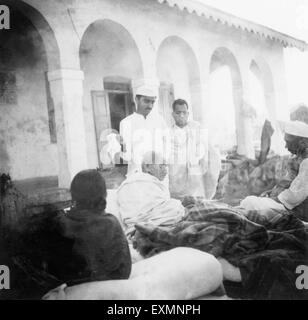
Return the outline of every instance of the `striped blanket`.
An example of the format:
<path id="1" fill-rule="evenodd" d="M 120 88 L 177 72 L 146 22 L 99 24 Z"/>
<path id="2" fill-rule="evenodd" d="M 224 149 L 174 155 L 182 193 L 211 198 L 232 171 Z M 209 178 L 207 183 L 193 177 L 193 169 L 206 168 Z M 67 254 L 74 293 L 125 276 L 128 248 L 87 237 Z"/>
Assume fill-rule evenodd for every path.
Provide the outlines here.
<path id="1" fill-rule="evenodd" d="M 297 290 L 295 285 L 297 276 L 295 270 L 300 265 L 307 264 L 307 251 L 308 247 L 307 236 L 304 224 L 290 213 L 280 212 L 270 217 L 262 215 L 255 211 L 246 212 L 238 208 L 233 208 L 223 204 L 210 202 L 200 202 L 187 208 L 187 213 L 182 221 L 171 227 L 159 227 L 148 224 L 142 224 L 136 225 L 136 232 L 134 238 L 134 247 L 144 256 L 148 257 L 171 248 L 183 246 L 195 248 L 226 259 L 235 266 L 240 268 L 242 279 L 241 290 L 233 290 L 230 294 L 235 297 L 259 299 L 294 298 L 300 298 L 304 295 L 308 298 L 307 290 L 301 291 Z"/>

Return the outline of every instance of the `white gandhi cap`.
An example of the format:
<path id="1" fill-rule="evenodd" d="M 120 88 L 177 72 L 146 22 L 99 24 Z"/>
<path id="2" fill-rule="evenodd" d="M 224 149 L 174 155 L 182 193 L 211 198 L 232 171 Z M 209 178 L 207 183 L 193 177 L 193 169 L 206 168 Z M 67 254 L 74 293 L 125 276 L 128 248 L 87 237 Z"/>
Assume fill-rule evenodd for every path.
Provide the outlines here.
<path id="1" fill-rule="evenodd" d="M 136 92 L 136 96 L 138 95 L 142 96 L 151 97 L 157 97 L 157 93 L 154 89 L 149 86 L 142 86 L 138 88 L 137 88 Z"/>
<path id="2" fill-rule="evenodd" d="M 308 110 L 308 107 L 303 103 L 298 103 L 294 105 L 293 105 L 291 109 L 290 108 L 290 113 L 293 113 L 299 109 L 304 109 Z"/>
<path id="3" fill-rule="evenodd" d="M 280 121 L 279 123 L 281 128 L 284 133 L 300 137 L 308 138 L 308 126 L 307 124 L 300 121 L 291 121 L 283 122 L 285 121 Z"/>

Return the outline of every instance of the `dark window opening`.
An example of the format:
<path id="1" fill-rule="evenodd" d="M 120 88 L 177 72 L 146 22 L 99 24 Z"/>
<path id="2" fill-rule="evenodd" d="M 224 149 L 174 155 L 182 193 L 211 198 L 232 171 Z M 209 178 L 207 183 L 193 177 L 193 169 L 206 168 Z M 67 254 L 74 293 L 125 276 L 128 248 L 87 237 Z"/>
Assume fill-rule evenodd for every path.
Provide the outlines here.
<path id="1" fill-rule="evenodd" d="M 110 114 L 111 128 L 119 131 L 119 125 L 121 121 L 129 115 L 134 112 L 134 105 L 132 92 L 131 85 L 130 81 L 120 77 L 110 77 L 104 79 L 104 89 L 108 96 Z"/>

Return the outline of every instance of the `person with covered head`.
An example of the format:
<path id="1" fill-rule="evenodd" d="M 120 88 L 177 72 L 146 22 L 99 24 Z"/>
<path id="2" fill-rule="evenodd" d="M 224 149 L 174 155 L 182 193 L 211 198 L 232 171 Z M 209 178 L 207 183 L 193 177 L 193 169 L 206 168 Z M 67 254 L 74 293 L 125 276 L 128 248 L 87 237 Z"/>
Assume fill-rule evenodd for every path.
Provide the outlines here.
<path id="1" fill-rule="evenodd" d="M 128 243 L 121 226 L 116 217 L 105 212 L 106 202 L 106 188 L 104 179 L 98 171 L 94 169 L 79 172 L 74 178 L 71 184 L 71 193 L 73 205 L 70 211 L 66 212 L 50 207 L 40 214 L 25 216 L 18 221 L 17 225 L 6 232 L 7 237 L 3 238 L 1 233 L 0 238 L 1 255 L 6 254 L 7 263 L 3 259 L 3 263 L 9 266 L 12 274 L 11 280 L 12 290 L 8 290 L 13 299 L 40 299 L 45 292 L 64 283 L 70 286 L 86 282 L 93 282 L 103 280 L 127 279 L 130 275 L 132 264 Z"/>
<path id="2" fill-rule="evenodd" d="M 308 222 L 308 163 L 308 125 L 300 121 L 290 121 L 281 123 L 285 136 L 286 147 L 292 155 L 291 161 L 293 165 L 288 169 L 287 176 L 284 181 L 289 181 L 288 185 L 286 185 L 283 191 L 279 188 L 279 192 L 274 188 L 268 195 L 268 197 L 256 197 L 252 196 L 248 197 L 241 202 L 241 206 L 248 210 L 264 210 L 265 213 L 271 212 L 271 210 L 278 211 L 290 211 L 303 221 Z"/>
<path id="3" fill-rule="evenodd" d="M 271 141 L 274 130 L 270 121 L 266 119 L 262 129 L 261 142 L 261 148 L 259 157 L 258 161 L 260 165 L 261 165 L 266 162 L 271 146 Z M 304 103 L 300 103 L 295 105 L 291 108 L 290 115 L 290 121 L 300 121 L 304 123 L 308 124 L 308 108 Z"/>
<path id="4" fill-rule="evenodd" d="M 174 124 L 171 129 L 171 151 L 169 171 L 170 193 L 176 198 L 182 199 L 187 196 L 203 197 L 207 199 L 211 199 L 215 195 L 221 166 L 219 151 L 213 148 L 207 139 L 207 132 L 203 130 L 198 122 L 189 120 L 189 116 L 188 103 L 182 99 L 177 99 L 172 104 Z"/>
<path id="5" fill-rule="evenodd" d="M 65 237 L 72 240 L 74 244 L 72 250 L 76 254 L 81 258 L 84 264 L 79 270 L 78 275 L 70 275 L 78 277 L 80 281 L 108 280 L 113 279 L 124 279 L 129 277 L 131 269 L 131 258 L 127 240 L 120 224 L 116 217 L 105 212 L 107 195 L 105 182 L 101 174 L 95 169 L 82 171 L 75 176 L 71 184 L 71 192 L 73 204 L 73 208 L 66 214 L 61 216 L 60 223 Z"/>
<path id="6" fill-rule="evenodd" d="M 163 154 L 166 142 L 165 136 L 167 127 L 165 121 L 154 108 L 157 97 L 157 92 L 150 86 L 141 86 L 136 91 L 135 102 L 136 100 L 136 111 L 124 119 L 120 123 L 120 134 L 123 144 L 123 150 L 122 157 L 128 164 L 128 174 L 136 171 L 141 171 L 141 164 L 143 155 L 148 151 L 154 150 Z"/>
<path id="7" fill-rule="evenodd" d="M 300 121 L 305 123 L 308 124 L 308 107 L 303 103 L 299 103 L 297 104 L 291 108 L 290 116 L 290 120 L 293 121 Z"/>
<path id="8" fill-rule="evenodd" d="M 172 199 L 168 188 L 163 181 L 167 174 L 167 164 L 162 155 L 153 151 L 149 151 L 143 155 L 142 162 L 142 172 L 138 171 L 128 176 L 126 180 L 122 183 L 117 192 L 120 214 L 127 234 L 132 233 L 135 229 L 135 224 L 143 222 L 148 222 L 157 225 L 171 225 L 177 222 L 184 216 L 185 210 L 180 200 Z"/>

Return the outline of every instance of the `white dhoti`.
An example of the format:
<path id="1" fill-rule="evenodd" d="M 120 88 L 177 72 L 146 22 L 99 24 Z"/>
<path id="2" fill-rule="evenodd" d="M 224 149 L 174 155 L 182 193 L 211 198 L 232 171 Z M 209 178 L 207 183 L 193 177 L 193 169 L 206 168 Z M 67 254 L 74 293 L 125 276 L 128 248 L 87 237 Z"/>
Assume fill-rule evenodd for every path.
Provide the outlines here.
<path id="1" fill-rule="evenodd" d="M 286 213 L 287 213 L 285 206 L 270 198 L 262 197 L 250 196 L 241 201 L 240 206 L 242 208 L 243 208 L 248 211 L 256 211 L 262 216 L 266 217 L 267 219 L 271 219 L 280 215 L 280 216 Z"/>
<path id="2" fill-rule="evenodd" d="M 259 211 L 271 209 L 273 210 L 286 211 L 285 207 L 280 203 L 270 198 L 253 196 L 249 196 L 242 200 L 239 206 L 247 210 L 254 210 Z"/>

